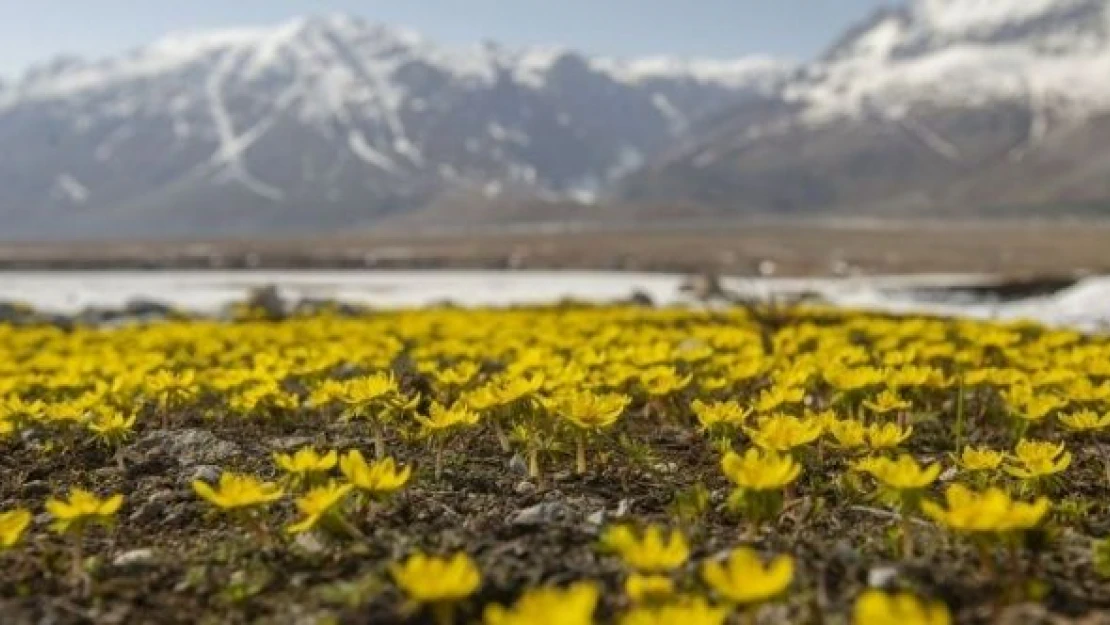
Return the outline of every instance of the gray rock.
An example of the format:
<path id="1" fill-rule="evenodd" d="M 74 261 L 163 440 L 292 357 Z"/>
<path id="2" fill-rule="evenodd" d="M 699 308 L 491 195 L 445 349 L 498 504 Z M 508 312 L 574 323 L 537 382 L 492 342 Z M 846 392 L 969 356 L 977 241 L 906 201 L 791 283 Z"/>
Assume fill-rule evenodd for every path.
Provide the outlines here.
<path id="1" fill-rule="evenodd" d="M 304 436 L 290 436 L 271 439 L 269 443 L 270 448 L 276 451 L 293 451 L 309 445 L 313 442 L 312 438 Z"/>
<path id="2" fill-rule="evenodd" d="M 592 513 L 586 517 L 586 523 L 595 526 L 599 527 L 605 524 L 607 516 L 607 512 L 605 509 L 601 509 Z"/>
<path id="3" fill-rule="evenodd" d="M 33 480 L 24 483 L 21 489 L 21 494 L 23 497 L 36 498 L 43 497 L 51 492 L 51 487 L 45 480 Z"/>
<path id="4" fill-rule="evenodd" d="M 300 549 L 310 554 L 316 554 L 324 552 L 326 548 L 324 544 L 314 532 L 306 532 L 298 534 L 294 540 L 294 545 Z"/>
<path id="5" fill-rule="evenodd" d="M 522 475 L 528 475 L 528 467 L 527 463 L 523 457 L 518 454 L 512 456 L 508 463 L 508 468 L 513 472 Z"/>
<path id="6" fill-rule="evenodd" d="M 868 572 L 867 582 L 869 587 L 884 589 L 890 588 L 897 579 L 899 574 L 899 570 L 897 566 L 891 565 L 872 567 Z"/>
<path id="7" fill-rule="evenodd" d="M 514 486 L 514 492 L 523 495 L 527 495 L 535 493 L 537 489 L 537 485 L 530 481 L 526 480 L 522 480 Z"/>
<path id="8" fill-rule="evenodd" d="M 132 513 L 129 518 L 130 522 L 135 523 L 150 522 L 165 516 L 166 506 L 165 502 L 159 501 L 146 501 L 137 507 Z"/>
<path id="9" fill-rule="evenodd" d="M 267 319 L 276 320 L 285 318 L 289 310 L 289 305 L 283 297 L 276 285 L 268 285 L 254 289 L 250 292 L 245 303 L 253 310 L 262 311 Z"/>
<path id="10" fill-rule="evenodd" d="M 173 458 L 183 467 L 192 467 L 197 465 L 221 463 L 239 454 L 240 450 L 236 444 L 218 438 L 210 432 L 198 429 L 186 429 L 182 430 L 156 430 L 148 433 L 135 443 L 135 449 L 149 456 L 167 456 Z"/>
<path id="11" fill-rule="evenodd" d="M 557 501 L 549 501 L 540 503 L 517 512 L 510 519 L 510 524 L 525 527 L 536 527 L 555 524 L 568 523 L 574 516 L 574 510 L 564 503 Z"/>
<path id="12" fill-rule="evenodd" d="M 214 483 L 218 481 L 223 470 L 218 466 L 212 465 L 198 465 L 182 473 L 181 481 L 185 484 L 190 484 L 194 481 L 199 480 L 210 483 Z"/>
<path id="13" fill-rule="evenodd" d="M 157 559 L 155 551 L 149 548 L 141 548 L 128 551 L 119 555 L 112 560 L 112 565 L 117 567 L 134 568 L 138 568 L 150 566 L 156 563 Z"/>

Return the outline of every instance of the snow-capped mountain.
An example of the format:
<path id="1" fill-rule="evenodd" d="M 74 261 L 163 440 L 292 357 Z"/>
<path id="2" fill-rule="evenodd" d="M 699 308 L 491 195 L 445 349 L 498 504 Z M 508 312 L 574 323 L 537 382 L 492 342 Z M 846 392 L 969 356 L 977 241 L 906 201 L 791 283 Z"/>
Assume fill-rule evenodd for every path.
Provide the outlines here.
<path id="1" fill-rule="evenodd" d="M 1110 9 L 1110 0 L 915 0 L 901 7 L 881 10 L 842 37 L 821 59 L 801 69 L 776 98 L 744 103 L 693 130 L 691 138 L 632 177 L 624 187 L 625 197 L 696 199 L 730 209 L 804 211 L 830 208 L 927 210 L 1104 209 L 1110 206 Z"/>
<path id="2" fill-rule="evenodd" d="M 544 196 L 589 198 L 678 140 L 711 112 L 776 93 L 793 67 L 765 57 L 733 61 L 623 60 L 596 58 L 561 49 L 510 50 L 491 44 L 448 50 L 412 32 L 342 16 L 294 20 L 276 27 L 171 35 L 119 57 L 96 61 L 63 57 L 0 87 L 0 233 L 9 236 L 175 234 L 221 234 L 360 226 L 389 213 L 421 207 L 447 192 L 467 191 L 492 196 L 517 191 Z"/>

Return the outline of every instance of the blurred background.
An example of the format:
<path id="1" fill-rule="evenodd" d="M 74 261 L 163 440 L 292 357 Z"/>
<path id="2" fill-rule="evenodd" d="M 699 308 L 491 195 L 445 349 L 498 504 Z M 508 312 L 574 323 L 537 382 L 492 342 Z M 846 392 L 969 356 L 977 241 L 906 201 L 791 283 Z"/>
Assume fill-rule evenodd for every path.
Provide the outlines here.
<path id="1" fill-rule="evenodd" d="M 0 2 L 0 300 L 74 312 L 156 302 L 207 310 L 269 285 L 284 298 L 353 299 L 387 306 L 431 303 L 508 304 L 566 298 L 652 302 L 780 296 L 907 310 L 936 310 L 1101 325 L 1110 317 L 1110 289 L 1104 279 L 1110 253 L 1110 0 L 779 0 L 624 0 L 560 2 L 477 0 L 144 3 L 104 0 L 65 4 Z"/>

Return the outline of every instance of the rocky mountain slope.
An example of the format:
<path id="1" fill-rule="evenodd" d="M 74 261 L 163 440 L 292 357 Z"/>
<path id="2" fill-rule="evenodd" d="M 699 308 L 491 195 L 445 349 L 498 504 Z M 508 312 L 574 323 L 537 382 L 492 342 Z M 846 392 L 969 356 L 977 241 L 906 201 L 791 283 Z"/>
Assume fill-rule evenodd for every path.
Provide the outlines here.
<path id="1" fill-rule="evenodd" d="M 554 49 L 509 50 L 490 43 L 456 51 L 440 47 L 416 34 L 343 16 L 293 20 L 277 27 L 170 36 L 122 56 L 99 61 L 61 59 L 35 69 L 14 83 L 0 86 L 0 231 L 5 237 L 251 234 L 356 227 L 435 203 L 437 198 L 459 193 L 495 198 L 507 193 L 554 199 L 590 199 L 682 138 L 709 113 L 777 93 L 792 67 L 763 57 L 730 62 L 684 61 L 662 58 L 621 61 Z"/>
<path id="2" fill-rule="evenodd" d="M 1058 211 L 1110 213 L 1110 61 L 1110 0 L 914 0 L 903 8 L 882 10 L 843 36 L 824 57 L 801 70 L 776 97 L 742 103 L 692 130 L 689 138 L 623 182 L 620 194 L 626 200 L 693 200 L 729 211 L 808 212 L 834 209 L 894 212 L 1020 213 Z"/>

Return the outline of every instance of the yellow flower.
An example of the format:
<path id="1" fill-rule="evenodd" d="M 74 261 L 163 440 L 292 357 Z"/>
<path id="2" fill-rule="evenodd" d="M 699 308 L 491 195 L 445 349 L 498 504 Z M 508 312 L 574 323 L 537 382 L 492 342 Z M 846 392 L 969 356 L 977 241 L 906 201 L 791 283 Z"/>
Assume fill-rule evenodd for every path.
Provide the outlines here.
<path id="1" fill-rule="evenodd" d="M 800 419 L 796 417 L 785 415 L 774 415 L 760 420 L 757 428 L 745 428 L 746 433 L 756 445 L 766 450 L 785 452 L 809 443 L 818 438 L 822 432 L 822 424 L 815 418 Z"/>
<path id="2" fill-rule="evenodd" d="M 895 392 L 889 389 L 882 392 L 871 400 L 864 400 L 863 406 L 875 413 L 882 414 L 906 410 L 912 406 L 911 402 L 903 399 Z"/>
<path id="3" fill-rule="evenodd" d="M 69 532 L 71 528 L 77 527 L 78 531 L 87 523 L 95 523 L 106 525 L 111 523 L 125 500 L 122 494 L 116 494 L 102 499 L 89 491 L 79 488 L 72 488 L 69 494 L 68 500 L 60 499 L 49 499 L 45 505 L 46 509 L 54 519 L 51 527 L 55 532 L 60 534 Z"/>
<path id="4" fill-rule="evenodd" d="M 116 411 L 104 412 L 97 411 L 88 425 L 89 430 L 102 440 L 111 442 L 123 440 L 131 434 L 137 418 L 135 414 L 128 416 Z"/>
<path id="5" fill-rule="evenodd" d="M 543 388 L 545 378 L 544 374 L 535 373 L 530 375 L 508 376 L 500 377 L 481 389 L 485 393 L 475 396 L 486 402 L 486 408 L 497 406 L 505 406 L 533 396 Z M 471 407 L 479 409 L 476 405 Z"/>
<path id="6" fill-rule="evenodd" d="M 252 475 L 224 472 L 220 477 L 216 490 L 204 481 L 198 480 L 193 481 L 192 486 L 198 496 L 221 509 L 228 510 L 260 506 L 274 502 L 283 497 L 284 493 L 283 489 L 276 484 L 264 482 Z"/>
<path id="7" fill-rule="evenodd" d="M 856 469 L 869 473 L 880 483 L 889 488 L 900 491 L 921 489 L 933 483 L 938 477 L 941 471 L 941 467 L 938 462 L 925 467 L 918 464 L 914 458 L 908 455 L 902 455 L 896 461 L 888 458 L 870 458 L 856 464 Z"/>
<path id="8" fill-rule="evenodd" d="M 1049 500 L 1042 497 L 1031 503 L 1014 501 L 1004 490 L 991 488 L 983 492 L 973 491 L 960 484 L 952 484 L 945 493 L 947 509 L 932 501 L 923 501 L 921 507 L 923 512 L 938 523 L 955 531 L 974 533 L 997 533 L 1030 529 L 1038 525 L 1050 508 Z"/>
<path id="9" fill-rule="evenodd" d="M 868 589 L 856 601 L 853 612 L 853 625 L 950 625 L 951 619 L 947 606 L 939 602 L 926 602 L 909 593 L 889 594 L 879 590 Z"/>
<path id="10" fill-rule="evenodd" d="M 470 383 L 480 373 L 480 366 L 477 362 L 464 361 L 456 364 L 454 366 L 441 369 L 437 368 L 429 368 L 428 372 L 436 381 L 440 387 L 463 387 Z"/>
<path id="11" fill-rule="evenodd" d="M 658 606 L 638 607 L 630 611 L 620 618 L 619 625 L 724 625 L 729 613 L 728 608 L 711 606 L 704 598 L 694 597 Z"/>
<path id="12" fill-rule="evenodd" d="M 376 495 L 386 495 L 397 491 L 404 487 L 411 475 L 411 467 L 406 466 L 398 471 L 394 458 L 386 458 L 369 464 L 359 450 L 351 450 L 339 460 L 339 467 L 341 472 L 351 484 L 360 490 Z"/>
<path id="13" fill-rule="evenodd" d="M 510 609 L 494 603 L 485 608 L 483 618 L 484 625 L 592 625 L 593 615 L 600 594 L 597 585 L 591 582 L 578 582 L 564 589 L 553 587 L 536 588 L 526 591 Z"/>
<path id="14" fill-rule="evenodd" d="M 1016 391 L 1017 396 L 1012 394 L 1006 397 L 1012 413 L 1021 418 L 1030 421 L 1040 421 L 1053 411 L 1066 406 L 1068 402 L 1058 397 L 1046 395 L 1036 396 L 1022 396 L 1020 391 Z"/>
<path id="15" fill-rule="evenodd" d="M 411 556 L 405 562 L 391 564 L 389 568 L 392 578 L 411 600 L 422 604 L 451 603 L 465 599 L 476 591 L 481 583 L 481 575 L 477 566 L 467 554 L 460 552 L 449 558 L 443 558 L 417 553 Z"/>
<path id="16" fill-rule="evenodd" d="M 789 456 L 778 454 L 772 451 L 763 451 L 753 448 L 747 450 L 742 457 L 731 450 L 726 453 L 721 462 L 722 470 L 727 478 L 741 488 L 751 490 L 778 490 L 797 479 L 801 471 L 801 466 Z"/>
<path id="17" fill-rule="evenodd" d="M 310 490 L 303 496 L 294 501 L 298 511 L 306 518 L 287 527 L 286 531 L 291 534 L 298 534 L 306 532 L 316 527 L 323 518 L 343 502 L 354 486 L 348 484 L 339 485 L 333 482 L 327 485 L 316 487 Z"/>
<path id="18" fill-rule="evenodd" d="M 703 430 L 710 430 L 721 426 L 740 427 L 751 412 L 750 408 L 741 408 L 736 401 L 703 403 L 700 399 L 695 399 L 691 406 Z"/>
<path id="19" fill-rule="evenodd" d="M 823 372 L 826 381 L 837 390 L 844 391 L 853 391 L 880 384 L 884 381 L 885 376 L 882 371 L 871 367 L 848 368 L 844 367 L 830 367 Z"/>
<path id="20" fill-rule="evenodd" d="M 364 408 L 377 401 L 389 398 L 399 393 L 399 388 L 395 379 L 392 374 L 378 373 L 371 375 L 347 380 L 343 383 L 339 397 L 340 401 L 350 406 Z"/>
<path id="21" fill-rule="evenodd" d="M 549 409 L 568 420 L 577 427 L 584 429 L 592 429 L 608 427 L 617 421 L 626 408 L 630 401 L 628 397 L 620 394 L 597 394 L 587 391 L 575 391 L 571 390 L 558 395 L 545 402 Z"/>
<path id="22" fill-rule="evenodd" d="M 32 513 L 28 510 L 20 508 L 6 512 L 0 513 L 0 551 L 12 548 L 19 542 L 32 521 Z"/>
<path id="23" fill-rule="evenodd" d="M 804 399 L 805 393 L 805 388 L 784 386 L 776 386 L 761 393 L 757 399 L 755 407 L 759 412 L 763 413 L 772 411 L 784 405 L 801 403 Z"/>
<path id="24" fill-rule="evenodd" d="M 608 528 L 602 537 L 601 542 L 604 547 L 618 554 L 627 566 L 637 571 L 645 573 L 655 573 L 671 571 L 684 564 L 689 555 L 689 549 L 685 538 L 679 530 L 671 530 L 665 539 L 663 530 L 660 526 L 650 525 L 644 529 L 642 535 L 638 535 L 629 525 L 619 525 Z"/>
<path id="25" fill-rule="evenodd" d="M 462 402 L 456 403 L 447 408 L 438 402 L 433 403 L 427 416 L 415 416 L 426 434 L 433 434 L 438 433 L 461 426 L 472 426 L 478 423 L 479 415 Z"/>
<path id="26" fill-rule="evenodd" d="M 655 367 L 644 372 L 640 377 L 641 384 L 648 395 L 655 397 L 660 397 L 669 395 L 685 388 L 692 380 L 692 375 L 681 376 L 672 367 Z"/>
<path id="27" fill-rule="evenodd" d="M 1058 415 L 1058 420 L 1070 430 L 1078 432 L 1090 432 L 1099 431 L 1110 427 L 1110 413 L 1099 415 L 1093 411 L 1089 410 L 1083 410 L 1069 414 L 1062 414 Z"/>
<path id="28" fill-rule="evenodd" d="M 626 595 L 635 603 L 639 603 L 664 599 L 674 594 L 674 583 L 671 578 L 661 575 L 643 575 L 634 573 L 627 578 L 624 586 Z"/>
<path id="29" fill-rule="evenodd" d="M 769 564 L 764 564 L 754 550 L 744 547 L 733 549 L 725 562 L 712 561 L 702 564 L 701 573 L 703 581 L 728 602 L 742 605 L 763 603 L 783 593 L 793 580 L 794 570 L 794 562 L 790 556 L 781 556 L 774 558 Z"/>
<path id="30" fill-rule="evenodd" d="M 292 454 L 285 454 L 275 453 L 273 457 L 275 464 L 286 473 L 297 476 L 305 476 L 318 473 L 326 473 L 336 466 L 338 458 L 337 452 L 333 450 L 321 454 L 311 447 L 305 447 Z"/>
<path id="31" fill-rule="evenodd" d="M 999 451 L 987 448 L 978 448 L 969 446 L 964 448 L 962 453 L 958 460 L 958 464 L 966 471 L 972 472 L 977 471 L 985 471 L 996 470 L 1001 464 L 1004 458 L 1004 453 Z"/>
<path id="32" fill-rule="evenodd" d="M 1010 475 L 1023 479 L 1034 479 L 1060 473 L 1069 467 L 1072 459 L 1071 453 L 1066 451 L 1064 443 L 1056 444 L 1044 441 L 1021 439 L 1015 447 L 1015 458 L 1018 464 L 1005 466 L 1004 470 Z"/>
<path id="33" fill-rule="evenodd" d="M 866 437 L 869 429 L 861 422 L 853 419 L 840 420 L 835 418 L 827 421 L 825 427 L 826 431 L 835 439 L 836 445 L 844 449 L 857 449 L 866 446 L 867 442 Z"/>
<path id="34" fill-rule="evenodd" d="M 877 450 L 895 448 L 907 440 L 911 435 L 913 431 L 912 426 L 901 427 L 895 423 L 877 424 L 870 425 L 867 429 L 867 437 L 870 448 Z"/>

